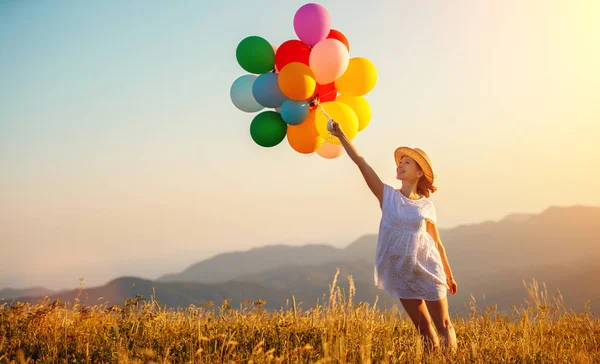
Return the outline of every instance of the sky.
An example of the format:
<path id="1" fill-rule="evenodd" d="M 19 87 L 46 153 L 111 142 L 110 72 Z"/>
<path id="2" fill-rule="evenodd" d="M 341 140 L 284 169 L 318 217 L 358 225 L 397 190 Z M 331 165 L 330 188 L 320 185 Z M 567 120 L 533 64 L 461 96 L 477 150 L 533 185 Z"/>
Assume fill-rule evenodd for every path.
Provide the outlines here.
<path id="1" fill-rule="evenodd" d="M 4 1 L 0 3 L 0 273 L 0 288 L 42 286 L 53 289 L 76 288 L 83 277 L 88 286 L 100 285 L 125 274 L 153 279 L 222 252 L 245 250 L 266 245 L 323 243 L 342 248 L 363 235 L 376 233 L 381 211 L 358 169 L 346 155 L 332 160 L 296 153 L 285 140 L 274 148 L 259 147 L 250 137 L 249 126 L 255 114 L 239 111 L 228 96 L 232 82 L 245 73 L 234 58 L 237 45 L 245 36 L 258 35 L 276 45 L 295 38 L 293 15 L 307 1 L 127 1 L 81 2 L 59 1 Z M 329 11 L 333 27 L 346 35 L 350 44 L 350 57 L 365 57 L 374 63 L 378 73 L 377 86 L 366 96 L 373 114 L 370 124 L 352 142 L 385 182 L 397 187 L 393 151 L 401 145 L 422 148 L 432 159 L 438 191 L 430 197 L 437 209 L 439 229 L 500 219 L 511 213 L 539 213 L 551 206 L 600 206 L 598 186 L 600 149 L 600 2 L 595 0 L 468 1 L 317 1 Z"/>

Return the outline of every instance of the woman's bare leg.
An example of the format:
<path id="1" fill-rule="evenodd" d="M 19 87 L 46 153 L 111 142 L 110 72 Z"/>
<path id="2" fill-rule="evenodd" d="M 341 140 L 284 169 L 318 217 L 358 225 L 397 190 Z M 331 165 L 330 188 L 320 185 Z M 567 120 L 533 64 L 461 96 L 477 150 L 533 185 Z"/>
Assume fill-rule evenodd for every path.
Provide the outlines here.
<path id="1" fill-rule="evenodd" d="M 438 333 L 441 339 L 441 344 L 448 347 L 453 351 L 455 351 L 457 347 L 457 343 L 455 331 L 449 317 L 447 297 L 441 299 L 436 301 L 425 301 L 429 313 L 436 327 Z"/>
<path id="2" fill-rule="evenodd" d="M 400 299 L 401 303 L 415 326 L 426 343 L 426 347 L 430 349 L 439 347 L 439 341 L 431 321 L 425 302 L 419 299 Z"/>

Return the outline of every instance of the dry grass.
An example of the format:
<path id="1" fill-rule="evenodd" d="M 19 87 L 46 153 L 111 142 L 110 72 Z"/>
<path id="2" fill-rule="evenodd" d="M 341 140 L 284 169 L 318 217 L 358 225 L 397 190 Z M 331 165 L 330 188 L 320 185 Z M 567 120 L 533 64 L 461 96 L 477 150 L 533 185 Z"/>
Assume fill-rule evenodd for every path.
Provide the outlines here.
<path id="1" fill-rule="evenodd" d="M 414 362 L 485 363 L 493 362 L 508 363 L 600 363 L 600 322 L 588 312 L 574 313 L 565 309 L 560 296 L 550 301 L 545 291 L 534 282 L 526 286 L 530 299 L 526 304 L 514 308 L 510 314 L 500 314 L 493 306 L 479 311 L 474 300 L 471 315 L 453 319 L 459 346 L 457 354 L 442 352 L 423 352 L 416 330 L 404 314 L 396 310 L 381 311 L 368 303 L 353 303 L 354 287 L 350 276 L 350 287 L 347 297 L 336 284 L 337 273 L 328 300 L 303 311 L 292 298 L 289 309 L 268 312 L 262 308 L 264 301 L 248 302 L 238 309 L 232 309 L 226 301 L 213 308 L 210 303 L 197 307 L 166 309 L 152 298 L 147 302 L 141 297 L 130 299 L 122 306 L 84 305 L 77 300 L 72 304 L 43 301 L 33 305 L 21 304 L 0 307 L 0 362 L 105 363 L 151 362 L 164 363 L 269 363 L 274 362 L 301 363 L 410 363 Z"/>

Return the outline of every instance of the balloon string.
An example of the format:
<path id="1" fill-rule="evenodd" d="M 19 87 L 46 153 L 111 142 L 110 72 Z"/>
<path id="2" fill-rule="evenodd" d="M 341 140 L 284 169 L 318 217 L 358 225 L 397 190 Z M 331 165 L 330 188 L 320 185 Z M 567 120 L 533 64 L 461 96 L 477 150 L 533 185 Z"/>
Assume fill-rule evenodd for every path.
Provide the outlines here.
<path id="1" fill-rule="evenodd" d="M 322 98 L 327 96 L 332 93 L 336 92 L 337 94 L 337 90 L 335 89 L 333 90 L 332 90 L 322 95 L 319 95 L 319 98 Z"/>
<path id="2" fill-rule="evenodd" d="M 329 122 L 333 122 L 334 120 L 332 119 L 321 105 L 320 101 L 317 101 L 316 103 L 317 105 L 325 115 Z M 333 133 L 330 132 L 328 136 L 328 138 L 324 139 L 328 142 L 334 138 Z"/>
<path id="3" fill-rule="evenodd" d="M 309 106 L 310 104 L 311 108 L 315 106 L 312 105 L 316 105 L 316 107 L 319 107 L 324 114 L 330 123 L 334 121 L 328 114 L 322 106 L 321 103 L 320 98 L 328 95 L 334 92 L 337 92 L 337 90 L 333 90 L 328 92 L 321 96 L 317 95 L 311 100 Z M 329 137 L 324 140 L 328 142 L 334 138 L 333 133 L 330 132 L 328 136 Z"/>
<path id="4" fill-rule="evenodd" d="M 329 116 L 325 110 L 321 105 L 320 100 L 319 102 L 318 100 L 317 105 L 325 115 L 330 122 L 334 120 Z"/>

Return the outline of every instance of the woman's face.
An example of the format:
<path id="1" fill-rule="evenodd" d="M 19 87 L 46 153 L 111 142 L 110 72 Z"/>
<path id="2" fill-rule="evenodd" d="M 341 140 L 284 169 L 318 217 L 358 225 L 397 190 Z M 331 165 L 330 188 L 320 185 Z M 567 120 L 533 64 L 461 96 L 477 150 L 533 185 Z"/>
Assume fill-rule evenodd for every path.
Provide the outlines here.
<path id="1" fill-rule="evenodd" d="M 412 158 L 407 156 L 403 156 L 400 161 L 397 167 L 397 174 L 396 179 L 403 181 L 415 181 L 424 174 L 420 169 L 417 163 Z"/>

